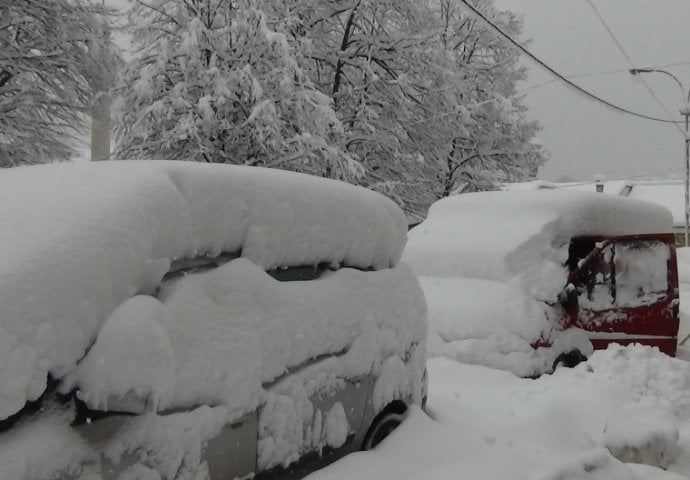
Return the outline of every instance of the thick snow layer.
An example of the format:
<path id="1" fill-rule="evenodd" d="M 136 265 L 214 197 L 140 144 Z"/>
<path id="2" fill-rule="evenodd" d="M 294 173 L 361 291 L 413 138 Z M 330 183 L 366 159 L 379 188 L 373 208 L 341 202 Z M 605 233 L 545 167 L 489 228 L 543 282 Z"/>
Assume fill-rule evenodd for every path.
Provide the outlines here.
<path id="1" fill-rule="evenodd" d="M 373 272 L 344 269 L 327 274 L 317 280 L 302 282 L 278 282 L 248 260 L 237 259 L 208 272 L 187 275 L 164 287 L 159 295 L 160 302 L 150 297 L 135 297 L 124 303 L 105 323 L 94 346 L 71 375 L 67 377 L 65 387 L 79 386 L 80 397 L 92 407 L 107 410 L 109 397 L 124 397 L 128 392 L 145 393 L 148 385 L 160 410 L 206 404 L 223 405 L 237 418 L 254 409 L 259 402 L 262 385 L 269 383 L 291 369 L 323 354 L 335 354 L 348 350 L 367 328 L 373 335 L 390 334 L 390 341 L 373 341 L 368 346 L 369 351 L 348 362 L 347 370 L 338 372 L 341 377 L 354 377 L 369 374 L 383 358 L 402 358 L 425 335 L 424 302 L 412 272 L 405 266 Z M 152 348 L 137 352 L 136 338 L 151 343 Z M 136 365 L 148 365 L 145 369 L 135 369 Z"/>
<path id="2" fill-rule="evenodd" d="M 630 192 L 630 198 L 650 202 L 664 206 L 670 210 L 673 216 L 674 225 L 684 225 L 684 203 L 682 199 L 684 199 L 684 185 L 680 182 L 666 181 L 668 182 L 643 182 L 635 183 Z"/>
<path id="3" fill-rule="evenodd" d="M 531 343 L 541 337 L 547 337 L 550 329 L 546 308 L 541 304 L 516 291 L 509 285 L 484 280 L 420 277 L 420 282 L 427 298 L 429 323 L 428 350 L 430 357 L 445 356 L 463 362 L 480 364 L 510 370 L 519 375 L 526 376 L 545 369 L 539 360 Z"/>
<path id="4" fill-rule="evenodd" d="M 428 305 L 429 333 L 427 339 L 429 357 L 443 356 L 465 363 L 479 364 L 510 371 L 520 376 L 534 376 L 550 371 L 558 354 L 578 350 L 587 356 L 593 349 L 585 333 L 577 329 L 562 331 L 554 328 L 555 322 L 548 317 L 554 314 L 551 307 L 526 295 L 512 284 L 464 278 L 447 278 L 419 277 Z M 540 340 L 552 342 L 552 348 L 534 348 L 533 344 Z"/>
<path id="5" fill-rule="evenodd" d="M 587 192 L 556 190 L 520 191 L 471 193 L 445 198 L 433 204 L 425 221 L 410 231 L 408 244 L 402 257 L 419 275 L 442 277 L 465 277 L 506 282 L 519 275 L 524 287 L 537 299 L 553 301 L 565 283 L 566 275 L 563 265 L 567 259 L 569 241 L 572 237 L 588 235 L 617 235 L 671 232 L 672 223 L 671 214 L 661 206 L 629 199 Z"/>
<path id="6" fill-rule="evenodd" d="M 429 359 L 429 397 L 426 415 L 416 407 L 412 409 L 403 425 L 373 451 L 353 454 L 331 466 L 310 476 L 310 480 L 335 480 L 351 478 L 437 480 L 468 478 L 479 480 L 677 480 L 690 478 L 690 398 L 687 393 L 690 386 L 690 364 L 667 356 L 650 347 L 636 346 L 623 347 L 611 346 L 608 350 L 594 352 L 590 360 L 573 369 L 564 368 L 535 380 L 519 378 L 509 373 L 484 367 L 462 364 L 443 358 Z"/>
<path id="7" fill-rule="evenodd" d="M 401 211 L 388 199 L 366 190 L 341 183 L 285 172 L 243 167 L 158 161 L 154 162 L 105 162 L 23 167 L 0 172 L 0 235 L 3 247 L 0 253 L 0 302 L 3 306 L 0 339 L 0 420 L 12 414 L 44 391 L 48 372 L 59 378 L 70 372 L 96 338 L 105 321 L 121 303 L 138 293 L 151 293 L 175 259 L 235 251 L 262 268 L 323 263 L 380 268 L 396 265 L 405 242 L 406 221 Z M 167 354 L 157 309 L 150 301 L 133 328 L 156 343 L 155 361 L 160 363 Z M 133 334 L 113 317 L 96 350 L 106 356 L 113 352 L 105 338 Z M 101 393 L 114 386 L 85 373 L 80 379 Z M 278 352 L 284 360 L 312 352 L 307 348 L 289 355 Z M 132 389 L 141 391 L 140 378 L 128 378 Z M 196 401 L 194 393 L 179 393 L 188 402 Z M 171 328 L 166 332 L 174 346 L 176 332 Z M 156 392 L 166 390 L 162 384 L 151 386 Z M 93 392 L 95 404 L 105 400 Z M 278 374 L 274 365 L 267 376 Z M 228 388 L 222 381 L 219 390 Z"/>

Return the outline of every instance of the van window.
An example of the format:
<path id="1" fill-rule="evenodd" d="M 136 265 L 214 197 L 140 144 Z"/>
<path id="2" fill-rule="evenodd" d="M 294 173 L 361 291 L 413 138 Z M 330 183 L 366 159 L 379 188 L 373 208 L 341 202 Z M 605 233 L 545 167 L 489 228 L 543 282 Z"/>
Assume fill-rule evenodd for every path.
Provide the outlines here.
<path id="1" fill-rule="evenodd" d="M 670 256 L 670 247 L 662 242 L 654 240 L 619 240 L 614 242 L 609 240 L 596 242 L 590 240 L 576 239 L 579 241 L 571 243 L 571 256 L 567 263 L 572 272 L 571 281 L 578 291 L 578 303 L 580 307 L 595 310 L 601 310 L 616 307 L 631 307 L 652 304 L 665 296 L 668 288 L 668 263 Z M 585 246 L 591 246 L 591 250 L 587 253 Z"/>
<path id="2" fill-rule="evenodd" d="M 655 302 L 665 295 L 668 288 L 668 261 L 670 257 L 670 249 L 668 245 L 658 241 L 623 241 L 616 243 L 615 262 L 617 301 L 618 305 L 640 305 Z"/>

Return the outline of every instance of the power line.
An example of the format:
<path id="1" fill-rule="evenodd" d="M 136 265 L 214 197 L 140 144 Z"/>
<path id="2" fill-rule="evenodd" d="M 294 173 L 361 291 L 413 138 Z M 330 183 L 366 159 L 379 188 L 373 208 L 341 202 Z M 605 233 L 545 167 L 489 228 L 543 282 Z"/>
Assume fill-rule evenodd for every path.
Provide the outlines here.
<path id="1" fill-rule="evenodd" d="M 565 77 L 533 54 L 492 22 L 474 7 L 466 0 L 459 0 L 464 5 L 502 37 L 528 57 L 553 75 L 557 77 L 577 92 L 608 107 L 613 110 L 641 118 L 654 121 L 666 123 L 679 123 L 678 121 L 660 118 L 635 112 L 615 104 L 592 93 Z"/>
<path id="2" fill-rule="evenodd" d="M 622 45 L 597 8 L 593 0 L 586 0 L 605 29 L 610 37 L 616 45 L 619 50 L 626 59 L 631 68 L 635 68 L 635 64 L 625 50 Z M 673 116 L 668 110 L 655 93 L 649 84 L 642 75 L 640 78 L 645 88 L 650 95 L 671 120 Z M 685 138 L 686 134 L 676 122 L 674 125 Z"/>
<path id="3" fill-rule="evenodd" d="M 629 74 L 629 68 L 623 69 L 616 69 L 593 72 L 577 73 L 563 76 L 569 79 L 578 78 L 582 78 L 598 76 L 618 74 L 622 73 Z M 646 68 L 652 68 L 659 69 L 671 67 L 690 65 L 690 61 L 684 61 L 678 62 L 657 65 L 645 65 Z M 518 93 L 525 92 L 534 89 L 559 81 L 559 78 L 553 78 L 553 79 L 528 86 L 520 90 Z"/>
<path id="4" fill-rule="evenodd" d="M 578 78 L 583 78 L 597 76 L 617 74 L 624 73 L 629 74 L 629 68 L 623 69 L 609 70 L 597 72 L 591 72 L 568 75 L 563 75 L 564 77 L 569 79 Z M 534 89 L 556 82 L 560 81 L 560 78 L 553 78 L 553 79 L 537 83 L 526 87 L 520 90 L 518 93 L 522 93 Z"/>
<path id="5" fill-rule="evenodd" d="M 677 66 L 681 66 L 690 65 L 690 61 L 681 61 L 683 62 L 678 62 L 670 63 L 654 66 L 652 67 L 655 68 L 664 68 Z"/>

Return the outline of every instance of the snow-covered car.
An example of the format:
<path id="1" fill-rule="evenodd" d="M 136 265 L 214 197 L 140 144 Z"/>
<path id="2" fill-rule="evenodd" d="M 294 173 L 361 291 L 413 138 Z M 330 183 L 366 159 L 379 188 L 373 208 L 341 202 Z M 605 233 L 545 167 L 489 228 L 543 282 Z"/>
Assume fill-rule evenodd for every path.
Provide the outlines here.
<path id="1" fill-rule="evenodd" d="M 392 201 L 365 189 L 330 180 L 262 168 L 161 161 L 62 164 L 11 169 L 0 172 L 0 412 L 0 480 L 52 478 L 165 479 L 299 476 L 352 450 L 372 447 L 397 425 L 409 404 L 422 404 L 425 392 L 426 305 L 415 274 L 399 260 L 407 235 L 406 217 Z"/>
<path id="2" fill-rule="evenodd" d="M 572 365 L 589 356 L 594 348 L 605 348 L 610 343 L 641 343 L 654 346 L 671 355 L 675 352 L 678 328 L 678 289 L 676 259 L 671 214 L 662 207 L 649 203 L 591 192 L 548 190 L 474 193 L 445 198 L 431 206 L 427 220 L 411 230 L 403 258 L 419 276 L 428 304 L 430 326 L 428 344 L 430 356 L 445 356 L 465 362 L 506 369 L 522 376 L 534 376 L 549 372 L 559 364 Z"/>

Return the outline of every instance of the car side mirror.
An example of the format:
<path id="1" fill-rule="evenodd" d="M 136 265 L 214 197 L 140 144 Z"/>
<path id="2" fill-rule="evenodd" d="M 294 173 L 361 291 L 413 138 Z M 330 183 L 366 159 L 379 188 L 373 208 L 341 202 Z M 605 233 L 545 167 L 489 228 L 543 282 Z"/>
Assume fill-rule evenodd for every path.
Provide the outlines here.
<path id="1" fill-rule="evenodd" d="M 573 283 L 568 283 L 559 294 L 558 297 L 559 302 L 565 311 L 573 311 L 578 310 L 579 306 L 578 299 L 578 291 Z"/>

